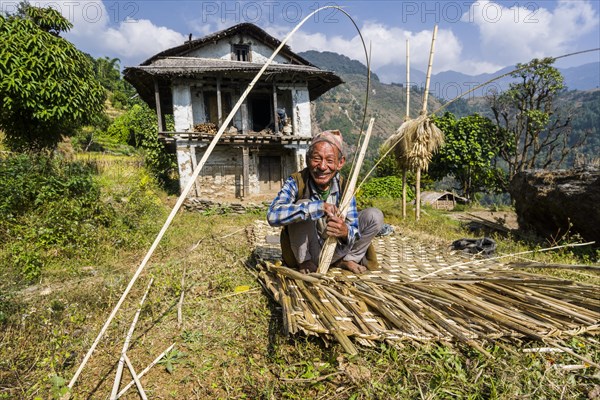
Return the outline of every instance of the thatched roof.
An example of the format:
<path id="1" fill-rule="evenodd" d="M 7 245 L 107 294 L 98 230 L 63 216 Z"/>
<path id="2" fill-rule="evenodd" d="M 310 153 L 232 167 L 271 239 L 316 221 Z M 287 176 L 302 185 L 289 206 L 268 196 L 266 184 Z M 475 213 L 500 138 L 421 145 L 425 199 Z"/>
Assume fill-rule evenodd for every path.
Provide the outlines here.
<path id="1" fill-rule="evenodd" d="M 209 58 L 189 57 L 190 53 L 201 47 L 226 37 L 242 33 L 256 38 L 265 45 L 275 49 L 281 42 L 253 24 L 243 23 L 196 40 L 189 41 L 182 45 L 166 50 L 155 55 L 136 67 L 126 67 L 123 72 L 125 79 L 135 87 L 143 100 L 151 106 L 155 107 L 155 95 L 154 82 L 158 82 L 163 110 L 168 113 L 171 111 L 170 84 L 173 78 L 186 78 L 195 79 L 204 76 L 218 76 L 231 79 L 250 82 L 264 64 L 257 63 Z M 286 45 L 279 53 L 288 59 L 291 63 L 281 64 L 271 64 L 265 72 L 264 79 L 271 79 L 275 78 L 299 80 L 307 82 L 310 100 L 314 100 L 327 91 L 343 82 L 341 78 L 332 72 L 322 70 L 291 51 Z"/>

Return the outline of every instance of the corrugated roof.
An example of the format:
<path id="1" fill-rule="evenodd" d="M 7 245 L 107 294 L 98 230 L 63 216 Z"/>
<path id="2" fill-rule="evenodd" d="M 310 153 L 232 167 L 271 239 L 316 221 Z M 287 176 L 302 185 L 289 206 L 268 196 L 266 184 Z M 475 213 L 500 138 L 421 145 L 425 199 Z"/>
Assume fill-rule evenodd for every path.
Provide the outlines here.
<path id="1" fill-rule="evenodd" d="M 445 196 L 448 195 L 454 198 L 457 202 L 462 203 L 466 203 L 469 201 L 465 198 L 450 192 L 439 192 L 429 191 L 425 191 L 421 193 L 421 203 L 431 204 Z"/>

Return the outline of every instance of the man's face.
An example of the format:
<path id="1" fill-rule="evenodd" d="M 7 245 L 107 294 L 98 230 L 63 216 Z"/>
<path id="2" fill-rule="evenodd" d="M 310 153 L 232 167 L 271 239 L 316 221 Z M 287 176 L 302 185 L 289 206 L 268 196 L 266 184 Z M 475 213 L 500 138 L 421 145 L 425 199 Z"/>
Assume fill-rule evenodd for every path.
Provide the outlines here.
<path id="1" fill-rule="evenodd" d="M 308 161 L 308 166 L 311 177 L 319 189 L 324 190 L 328 189 L 331 181 L 337 172 L 341 169 L 345 162 L 345 158 L 343 157 L 339 158 L 339 152 L 334 146 L 326 142 L 319 142 L 314 145 L 312 153 Z"/>

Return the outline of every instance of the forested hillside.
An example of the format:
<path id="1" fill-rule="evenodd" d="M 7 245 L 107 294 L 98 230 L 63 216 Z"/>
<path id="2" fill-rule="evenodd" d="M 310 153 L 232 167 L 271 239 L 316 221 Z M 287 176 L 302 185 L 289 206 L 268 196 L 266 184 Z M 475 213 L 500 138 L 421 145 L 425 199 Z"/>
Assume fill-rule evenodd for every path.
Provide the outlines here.
<path id="1" fill-rule="evenodd" d="M 365 105 L 367 68 L 360 62 L 335 53 L 310 51 L 299 54 L 318 67 L 337 72 L 345 82 L 322 96 L 314 103 L 313 122 L 316 129 L 341 129 L 349 143 L 354 143 L 359 132 Z M 376 157 L 378 146 L 402 124 L 406 111 L 406 89 L 400 84 L 386 84 L 373 77 L 368 102 L 368 117 L 375 116 L 374 138 L 366 157 Z M 589 158 L 597 157 L 600 152 L 600 89 L 586 90 L 565 90 L 558 98 L 565 111 L 572 113 L 571 124 L 574 133 L 573 140 L 587 134 L 585 145 L 577 152 Z M 492 112 L 486 97 L 472 97 L 455 101 L 443 109 L 439 109 L 448 102 L 429 95 L 428 113 L 436 112 L 441 113 L 449 111 L 459 118 L 476 113 L 492 119 Z M 422 88 L 414 86 L 411 90 L 410 116 L 417 116 L 422 107 Z M 573 164 L 576 154 L 568 159 L 568 166 Z"/>

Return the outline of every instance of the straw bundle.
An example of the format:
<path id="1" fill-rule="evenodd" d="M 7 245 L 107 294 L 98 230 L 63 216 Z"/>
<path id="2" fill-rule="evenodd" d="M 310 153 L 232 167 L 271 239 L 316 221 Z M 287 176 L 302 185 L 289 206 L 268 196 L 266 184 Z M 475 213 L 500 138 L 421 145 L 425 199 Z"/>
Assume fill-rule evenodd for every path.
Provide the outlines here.
<path id="1" fill-rule="evenodd" d="M 402 124 L 402 126 L 407 125 L 405 129 L 408 139 L 404 139 L 410 146 L 407 150 L 406 157 L 409 168 L 415 171 L 419 169 L 427 171 L 433 154 L 444 143 L 444 134 L 431 120 L 427 115 L 421 115 L 415 119 L 410 120 Z"/>
<path id="2" fill-rule="evenodd" d="M 433 153 L 439 149 L 444 143 L 444 134 L 431 120 L 427 115 L 420 115 L 419 117 L 405 121 L 398 129 L 395 134 L 391 136 L 385 141 L 383 145 L 385 149 L 393 148 L 397 163 L 402 167 L 406 167 L 414 172 L 419 168 L 425 171 L 427 170 Z"/>

